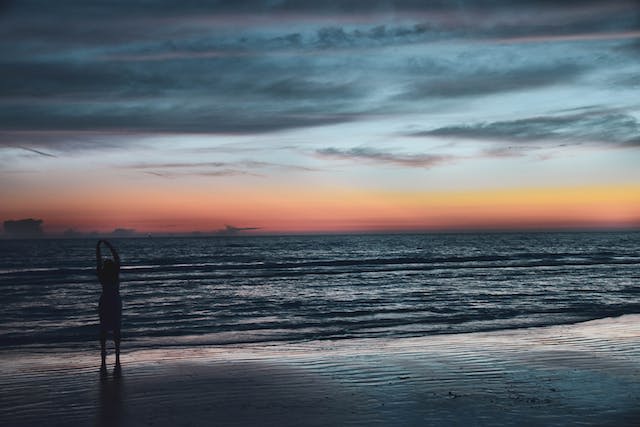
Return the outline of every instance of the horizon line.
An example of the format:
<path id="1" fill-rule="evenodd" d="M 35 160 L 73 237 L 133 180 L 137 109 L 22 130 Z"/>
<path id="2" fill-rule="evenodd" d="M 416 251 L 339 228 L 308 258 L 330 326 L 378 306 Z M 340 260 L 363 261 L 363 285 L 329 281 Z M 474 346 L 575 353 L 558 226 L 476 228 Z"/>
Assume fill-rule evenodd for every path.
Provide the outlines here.
<path id="1" fill-rule="evenodd" d="M 411 230 L 404 229 L 374 230 L 293 231 L 253 232 L 252 230 L 232 233 L 217 231 L 153 232 L 133 232 L 119 235 L 112 232 L 75 232 L 71 235 L 64 232 L 52 233 L 44 233 L 38 236 L 12 236 L 5 233 L 0 233 L 0 240 L 28 240 L 104 238 L 121 239 L 132 238 L 136 239 L 153 238 L 216 238 L 239 237 L 275 237 L 361 235 L 374 235 L 449 234 L 505 234 L 528 233 L 615 232 L 640 232 L 640 225 L 627 226 L 612 226 L 590 227 L 581 226 L 569 227 L 532 227 L 474 228 L 419 229 Z"/>

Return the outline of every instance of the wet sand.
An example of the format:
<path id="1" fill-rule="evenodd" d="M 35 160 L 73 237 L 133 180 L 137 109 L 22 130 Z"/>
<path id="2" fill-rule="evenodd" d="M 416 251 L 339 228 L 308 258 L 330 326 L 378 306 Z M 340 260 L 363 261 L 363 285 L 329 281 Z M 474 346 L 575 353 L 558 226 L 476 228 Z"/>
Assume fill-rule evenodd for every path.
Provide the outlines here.
<path id="1" fill-rule="evenodd" d="M 129 351 L 123 346 L 123 377 L 100 379 L 98 352 L 33 354 L 23 351 L 0 352 L 0 425 L 88 425 L 159 426 L 202 425 L 239 426 L 243 425 L 304 426 L 344 425 L 380 426 L 467 425 L 640 425 L 640 314 L 571 325 L 480 333 L 394 339 L 371 339 L 254 346 L 188 347 Z"/>

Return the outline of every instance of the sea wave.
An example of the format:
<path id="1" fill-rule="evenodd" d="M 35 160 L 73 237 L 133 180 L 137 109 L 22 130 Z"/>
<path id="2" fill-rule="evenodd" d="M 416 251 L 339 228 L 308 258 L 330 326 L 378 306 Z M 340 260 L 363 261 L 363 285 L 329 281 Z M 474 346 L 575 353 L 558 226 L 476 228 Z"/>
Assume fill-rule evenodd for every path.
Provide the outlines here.
<path id="1" fill-rule="evenodd" d="M 640 233 L 589 233 L 519 234 L 501 235 L 322 236 L 221 239 L 123 239 L 114 242 L 122 254 L 121 291 L 124 304 L 123 334 L 131 346 L 143 343 L 172 344 L 186 339 L 212 344 L 265 341 L 330 340 L 384 336 L 389 337 L 478 331 L 558 324 L 640 312 L 638 299 L 640 271 Z M 6 240 L 0 248 L 0 291 L 4 294 L 0 311 L 0 347 L 65 345 L 70 346 L 95 345 L 97 330 L 97 303 L 100 292 L 93 263 L 93 242 L 68 240 L 12 244 Z"/>

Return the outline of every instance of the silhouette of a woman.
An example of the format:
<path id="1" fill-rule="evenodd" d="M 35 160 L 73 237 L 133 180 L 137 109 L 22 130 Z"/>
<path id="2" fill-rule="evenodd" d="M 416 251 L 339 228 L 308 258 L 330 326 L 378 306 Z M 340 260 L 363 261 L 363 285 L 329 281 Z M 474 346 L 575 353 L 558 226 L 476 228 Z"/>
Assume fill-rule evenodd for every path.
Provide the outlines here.
<path id="1" fill-rule="evenodd" d="M 102 286 L 102 292 L 99 301 L 100 333 L 101 355 L 101 374 L 105 376 L 107 372 L 106 363 L 106 339 L 109 332 L 113 333 L 116 355 L 116 359 L 114 371 L 114 376 L 119 376 L 121 372 L 120 357 L 121 321 L 122 304 L 119 292 L 119 285 L 120 259 L 118 254 L 114 247 L 106 240 L 99 240 L 96 247 L 97 273 L 98 278 Z M 111 253 L 113 259 L 107 259 L 103 260 L 101 256 L 101 243 L 107 246 Z"/>

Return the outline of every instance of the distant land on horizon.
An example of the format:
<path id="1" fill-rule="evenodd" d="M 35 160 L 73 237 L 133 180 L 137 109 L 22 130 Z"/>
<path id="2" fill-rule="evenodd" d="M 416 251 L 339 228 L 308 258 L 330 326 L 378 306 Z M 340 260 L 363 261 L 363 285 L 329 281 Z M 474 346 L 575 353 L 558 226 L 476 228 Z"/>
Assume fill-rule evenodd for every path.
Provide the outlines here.
<path id="1" fill-rule="evenodd" d="M 259 227 L 238 227 L 227 225 L 223 228 L 209 231 L 195 230 L 191 231 L 171 232 L 152 231 L 148 232 L 140 232 L 130 228 L 116 228 L 111 231 L 80 231 L 70 228 L 62 232 L 46 232 L 43 228 L 44 221 L 40 219 L 27 218 L 27 219 L 4 221 L 4 228 L 0 238 L 7 239 L 48 239 L 63 238 L 67 239 L 106 238 L 139 238 L 162 237 L 225 237 L 248 236 L 285 236 L 308 235 L 365 235 L 388 234 L 408 234 L 485 233 L 489 234 L 500 233 L 539 232 L 606 232 L 627 231 L 631 232 L 640 231 L 640 226 L 632 227 L 588 227 L 584 226 L 562 227 L 536 227 L 468 228 L 430 229 L 351 230 L 293 231 L 272 231 L 263 229 Z"/>
<path id="2" fill-rule="evenodd" d="M 199 230 L 172 233 L 168 232 L 138 232 L 134 229 L 130 228 L 116 228 L 111 231 L 80 231 L 70 228 L 58 233 L 45 232 L 43 228 L 44 220 L 40 219 L 27 218 L 16 220 L 7 220 L 3 222 L 3 232 L 0 237 L 7 238 L 103 238 L 111 237 L 112 238 L 135 237 L 192 236 L 231 236 L 250 231 L 260 230 L 260 227 L 238 227 L 227 225 L 221 229 L 209 231 L 197 231 Z"/>

